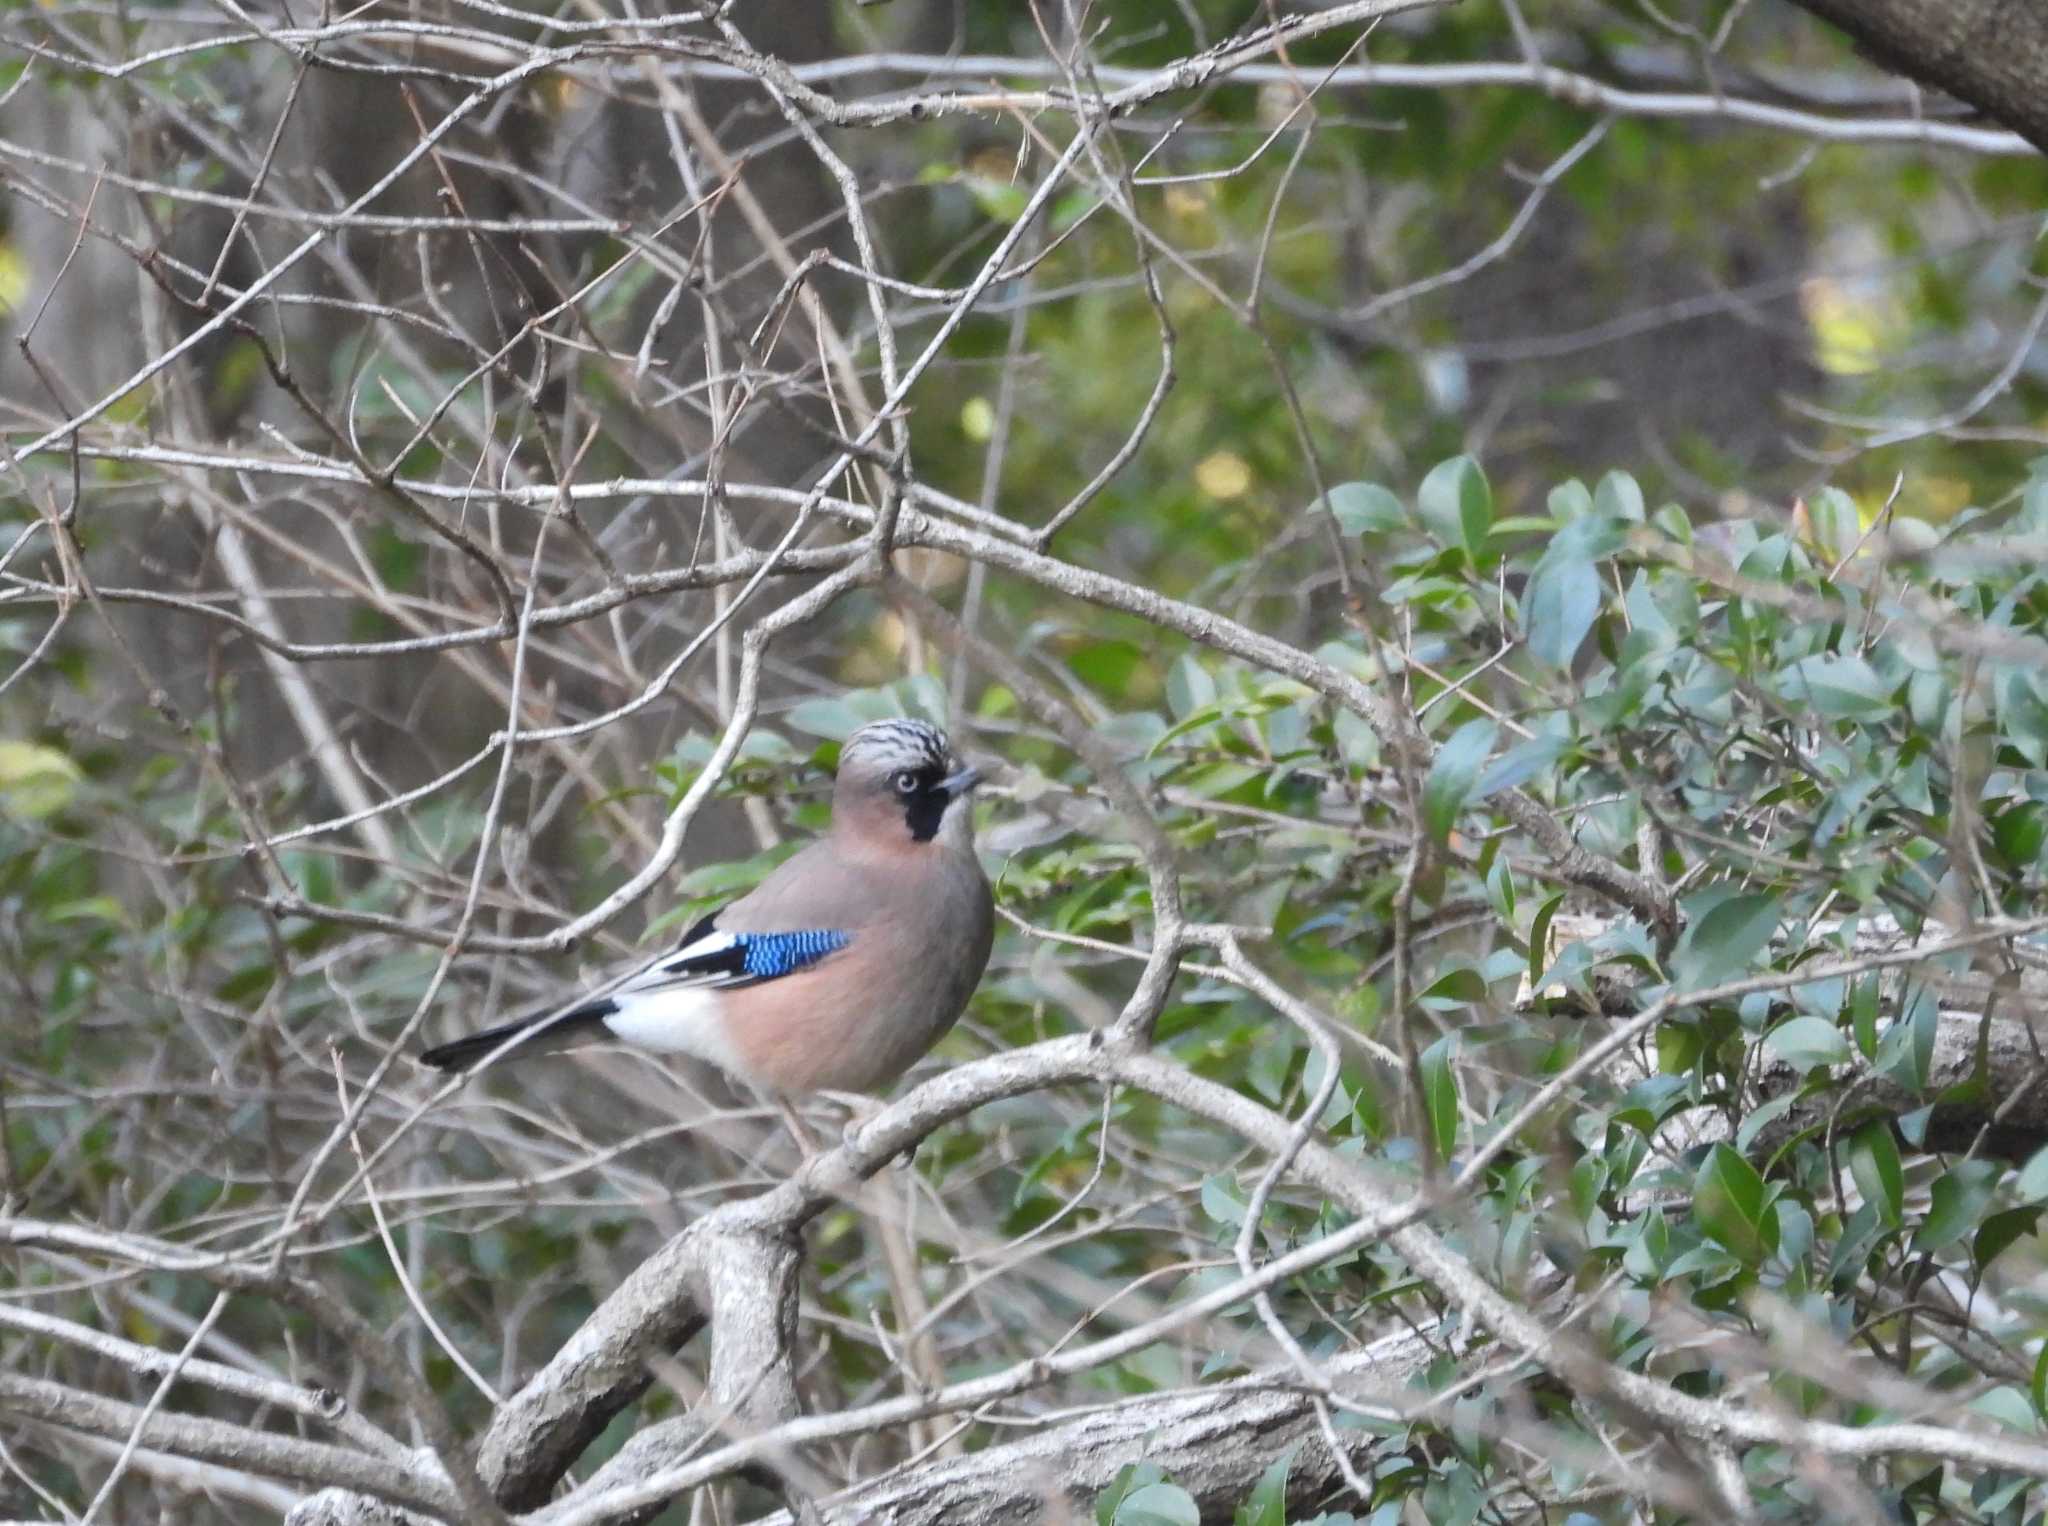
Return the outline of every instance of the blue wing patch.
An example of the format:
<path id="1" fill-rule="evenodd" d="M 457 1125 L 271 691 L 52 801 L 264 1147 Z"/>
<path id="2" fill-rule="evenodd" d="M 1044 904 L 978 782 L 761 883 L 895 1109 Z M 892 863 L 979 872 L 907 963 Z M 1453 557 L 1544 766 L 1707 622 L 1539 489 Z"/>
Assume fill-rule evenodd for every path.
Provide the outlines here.
<path id="1" fill-rule="evenodd" d="M 727 933 L 718 931 L 708 918 L 697 925 L 679 948 L 624 985 L 623 991 L 645 991 L 690 986 L 726 987 L 756 983 L 797 973 L 851 944 L 853 935 L 840 930 L 816 929 L 766 933 Z"/>
<path id="2" fill-rule="evenodd" d="M 851 940 L 846 933 L 834 930 L 806 930 L 792 932 L 757 934 L 742 933 L 733 935 L 742 955 L 742 968 L 749 978 L 764 980 L 784 976 L 800 970 L 847 946 Z"/>

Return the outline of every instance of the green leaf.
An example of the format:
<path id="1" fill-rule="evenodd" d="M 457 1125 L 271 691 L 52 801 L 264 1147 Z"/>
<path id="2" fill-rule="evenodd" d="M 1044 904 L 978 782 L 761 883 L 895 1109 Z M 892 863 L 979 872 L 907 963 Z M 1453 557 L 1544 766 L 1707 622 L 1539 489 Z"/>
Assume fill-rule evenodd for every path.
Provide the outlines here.
<path id="1" fill-rule="evenodd" d="M 12 740 L 0 740 L 0 812 L 21 821 L 36 821 L 59 812 L 71 803 L 84 776 L 78 765 L 65 753 L 41 744 Z"/>
<path id="2" fill-rule="evenodd" d="M 1458 966 L 1447 971 L 1417 995 L 1416 1000 L 1443 1009 L 1453 1009 L 1485 1001 L 1488 989 L 1487 979 L 1480 971 L 1469 966 Z"/>
<path id="3" fill-rule="evenodd" d="M 1764 1037 L 1765 1046 L 1802 1073 L 1821 1067 L 1846 1063 L 1851 1055 L 1850 1043 L 1833 1023 L 1816 1016 L 1799 1016 L 1780 1024 Z"/>
<path id="4" fill-rule="evenodd" d="M 1929 1210 L 1914 1237 L 1913 1248 L 1917 1254 L 1930 1254 L 1949 1247 L 1976 1229 L 1992 1199 L 2001 1168 L 1994 1162 L 1963 1159 L 1932 1184 Z"/>
<path id="5" fill-rule="evenodd" d="M 1196 709 L 1178 720 L 1152 740 L 1144 756 L 1149 760 L 1157 755 L 1181 736 L 1213 727 L 1225 717 L 1225 711 L 1221 705 L 1207 705 Z"/>
<path id="6" fill-rule="evenodd" d="M 1095 1513 L 1098 1526 L 1111 1526 L 1117 1510 L 1130 1494 L 1164 1480 L 1166 1476 L 1163 1468 L 1153 1463 L 1141 1462 L 1127 1465 L 1121 1469 L 1116 1479 L 1098 1496 Z"/>
<path id="7" fill-rule="evenodd" d="M 1776 897 L 1760 894 L 1730 896 L 1716 904 L 1689 929 L 1673 959 L 1673 981 L 1681 990 L 1696 990 L 1719 984 L 1748 969 L 1755 956 L 1765 948 L 1779 923 L 1779 906 Z"/>
<path id="8" fill-rule="evenodd" d="M 2027 754 L 2037 768 L 2048 755 L 2048 694 L 2036 674 L 2021 665 L 2002 666 L 1995 681 L 1998 713 L 2007 741 Z"/>
<path id="9" fill-rule="evenodd" d="M 1497 726 L 1490 720 L 1479 719 L 1465 723 L 1447 739 L 1439 749 L 1424 783 L 1422 805 L 1426 829 L 1437 843 L 1443 843 L 1474 788 L 1495 741 Z"/>
<path id="10" fill-rule="evenodd" d="M 1185 721 L 1196 712 L 1216 705 L 1218 694 L 1215 678 L 1191 655 L 1183 654 L 1176 658 L 1168 673 L 1166 691 L 1169 708 L 1177 721 Z"/>
<path id="11" fill-rule="evenodd" d="M 1286 1505 L 1286 1484 L 1293 1454 L 1291 1450 L 1266 1469 L 1247 1500 L 1233 1514 L 1233 1526 L 1287 1526 Z"/>
<path id="12" fill-rule="evenodd" d="M 1481 559 L 1493 522 L 1493 505 L 1490 487 L 1479 464 L 1472 457 L 1460 455 L 1438 464 L 1425 478 L 1418 491 L 1417 509 L 1426 527 L 1446 546 L 1462 546 L 1476 563 Z"/>
<path id="13" fill-rule="evenodd" d="M 1569 739 L 1561 735 L 1538 735 L 1512 747 L 1489 764 L 1469 798 L 1476 802 L 1503 791 L 1516 788 L 1549 770 L 1570 745 Z"/>
<path id="14" fill-rule="evenodd" d="M 1029 202 L 1029 193 L 1025 187 L 1013 182 L 976 174 L 963 174 L 959 178 L 985 216 L 1004 224 L 1013 224 L 1021 216 Z"/>
<path id="15" fill-rule="evenodd" d="M 1704 1050 L 1704 1036 L 1697 1024 L 1668 1022 L 1659 1026 L 1656 1037 L 1659 1073 L 1670 1075 L 1688 1074 Z"/>
<path id="16" fill-rule="evenodd" d="M 1626 544 L 1627 527 L 1624 521 L 1610 515 L 1596 514 L 1570 520 L 1559 529 L 1543 553 L 1546 558 L 1574 558 L 1593 563 L 1610 556 Z"/>
<path id="17" fill-rule="evenodd" d="M 1777 1223 L 1763 1179 L 1751 1164 L 1727 1144 L 1716 1145 L 1696 1177 L 1694 1193 L 1694 1214 L 1703 1229 L 1747 1265 L 1756 1265 L 1776 1247 Z"/>
<path id="18" fill-rule="evenodd" d="M 1822 655 L 1802 659 L 1784 670 L 1779 677 L 1786 699 L 1796 705 L 1809 705 L 1825 718 L 1875 722 L 1889 716 L 1894 710 L 1889 687 L 1865 659 L 1857 656 Z"/>
<path id="19" fill-rule="evenodd" d="M 1858 1051 L 1867 1060 L 1875 1060 L 1878 1044 L 1877 1023 L 1880 993 L 1876 976 L 1869 976 L 1858 982 L 1851 992 L 1852 1026 Z"/>
<path id="20" fill-rule="evenodd" d="M 2033 1155 L 2021 1169 L 2016 1180 L 2016 1191 L 2021 1198 L 2028 1201 L 2039 1201 L 2048 1200 L 2048 1146 L 2044 1146 Z"/>
<path id="21" fill-rule="evenodd" d="M 1553 517 L 1561 523 L 1590 515 L 1594 510 L 1593 496 L 1580 479 L 1572 478 L 1550 490 L 1546 498 L 1546 505 Z"/>
<path id="22" fill-rule="evenodd" d="M 1793 1264 L 1803 1261 L 1812 1251 L 1815 1239 L 1813 1219 L 1805 1207 L 1790 1197 L 1779 1196 L 1772 1207 L 1778 1227 L 1778 1254 L 1783 1261 Z"/>
<path id="23" fill-rule="evenodd" d="M 905 714 L 922 714 L 929 719 L 941 719 L 944 714 L 944 694 L 920 693 L 915 681 L 909 684 L 851 691 L 837 695 L 802 700 L 783 713 L 783 721 L 796 729 L 835 741 L 842 741 L 862 724 Z"/>
<path id="24" fill-rule="evenodd" d="M 1193 1498 L 1184 1490 L 1168 1482 L 1146 1484 L 1126 1495 L 1116 1507 L 1111 1518 L 1111 1526 L 1201 1526 L 1200 1510 Z"/>
<path id="25" fill-rule="evenodd" d="M 1992 1214 L 1985 1218 L 1973 1242 L 1972 1257 L 1980 1273 L 2005 1250 L 2020 1239 L 2035 1233 L 2044 1208 L 2040 1205 L 2029 1205 Z"/>
<path id="26" fill-rule="evenodd" d="M 1998 1384 L 1985 1389 L 1966 1400 L 1968 1409 L 1991 1420 L 2002 1428 L 2030 1436 L 2036 1429 L 2032 1408 L 2026 1395 L 2010 1384 Z M 1982 1514 L 1977 1518 L 1987 1521 L 2008 1521 L 2014 1517 L 2005 1513 L 2006 1507 L 2036 1482 L 2024 1473 L 2015 1475 L 1992 1473 L 1973 1488 L 1973 1502 L 1978 1502 Z M 1997 1487 L 1987 1488 L 1995 1480 Z"/>
<path id="27" fill-rule="evenodd" d="M 1517 896 L 1516 888 L 1509 861 L 1505 856 L 1499 856 L 1487 871 L 1485 882 L 1489 901 L 1503 925 L 1512 930 L 1514 925 Z"/>
<path id="28" fill-rule="evenodd" d="M 1595 512 L 1639 524 L 1644 523 L 1647 517 L 1645 501 L 1641 488 L 1632 476 L 1617 470 L 1605 474 L 1594 493 Z"/>
<path id="29" fill-rule="evenodd" d="M 1939 1018 L 1938 1000 L 1929 986 L 1922 984 L 1911 987 L 1901 1012 L 1880 1039 L 1875 1065 L 1880 1072 L 1915 1094 L 1924 1091 L 1928 1082 Z"/>
<path id="30" fill-rule="evenodd" d="M 127 919 L 125 909 L 117 899 L 109 895 L 95 895 L 55 903 L 44 909 L 40 916 L 47 925 L 70 921 L 94 921 L 120 926 L 126 925 Z"/>
<path id="31" fill-rule="evenodd" d="M 1135 676 L 1146 668 L 1150 658 L 1147 650 L 1131 642 L 1122 640 L 1103 640 L 1077 649 L 1068 656 L 1069 669 L 1082 681 L 1110 695 L 1122 695 L 1129 689 Z"/>
<path id="32" fill-rule="evenodd" d="M 1551 667 L 1561 670 L 1567 668 L 1598 614 L 1602 591 L 1597 565 L 1577 556 L 1544 556 L 1537 565 L 1523 594 L 1522 619 L 1530 652 Z"/>
<path id="33" fill-rule="evenodd" d="M 1899 1115 L 1895 1121 L 1900 1137 L 1916 1150 L 1926 1149 L 1926 1131 L 1934 1110 L 1934 1105 L 1930 1104 Z"/>
<path id="34" fill-rule="evenodd" d="M 1196 795 L 1212 799 L 1226 795 L 1263 775 L 1265 770 L 1249 763 L 1219 762 L 1197 767 L 1180 775 L 1179 780 L 1181 787 Z"/>
<path id="35" fill-rule="evenodd" d="M 2010 867 L 2023 871 L 2032 867 L 2042 856 L 2044 843 L 2048 843 L 2048 807 L 2037 801 L 2028 801 L 2000 813 L 1992 824 L 1993 841 L 2000 855 Z"/>
<path id="36" fill-rule="evenodd" d="M 1234 1181 L 1218 1173 L 1205 1178 L 1201 1190 L 1201 1201 L 1204 1212 L 1214 1223 L 1233 1228 L 1243 1225 L 1246 1214 L 1247 1203 Z"/>
<path id="37" fill-rule="evenodd" d="M 1850 1140 L 1848 1157 L 1851 1175 L 1866 1203 L 1874 1204 L 1886 1226 L 1896 1228 L 1901 1224 L 1903 1207 L 1903 1177 L 1901 1160 L 1888 1122 L 1873 1122 L 1859 1130 Z"/>
<path id="38" fill-rule="evenodd" d="M 1457 1049 L 1456 1034 L 1447 1034 L 1424 1051 L 1419 1060 L 1423 1093 L 1423 1102 L 1438 1162 L 1447 1162 L 1454 1156 L 1459 1132 L 1459 1089 L 1452 1061 Z"/>
<path id="39" fill-rule="evenodd" d="M 1342 530 L 1349 534 L 1383 533 L 1400 529 L 1408 523 L 1408 517 L 1400 500 L 1385 487 L 1369 482 L 1352 482 L 1336 485 L 1312 507 L 1323 508 L 1333 516 Z"/>
<path id="40" fill-rule="evenodd" d="M 1880 1242 L 1891 1233 L 1883 1228 L 1880 1214 L 1875 1204 L 1866 1202 L 1850 1213 L 1829 1252 L 1829 1280 L 1839 1289 L 1861 1276 Z"/>
<path id="41" fill-rule="evenodd" d="M 1738 1152 L 1748 1152 L 1760 1136 L 1802 1100 L 1799 1091 L 1787 1089 L 1748 1112 L 1736 1132 L 1734 1143 Z"/>
<path id="42" fill-rule="evenodd" d="M 1839 488 L 1824 487 L 1807 499 L 1807 516 L 1810 527 L 1810 538 L 1819 555 L 1832 562 L 1845 557 L 1857 546 L 1863 531 L 1860 512 L 1854 500 Z"/>
<path id="43" fill-rule="evenodd" d="M 1624 1266 L 1632 1275 L 1652 1282 L 1659 1277 L 1670 1260 L 1670 1236 L 1668 1223 L 1661 1210 L 1653 1206 L 1637 1224 L 1636 1231 L 1624 1256 Z"/>
<path id="44" fill-rule="evenodd" d="M 1555 916 L 1563 904 L 1565 895 L 1561 892 L 1547 899 L 1540 907 L 1532 920 L 1529 945 L 1529 976 L 1532 991 L 1540 992 L 1542 975 L 1550 960 L 1549 931 Z"/>

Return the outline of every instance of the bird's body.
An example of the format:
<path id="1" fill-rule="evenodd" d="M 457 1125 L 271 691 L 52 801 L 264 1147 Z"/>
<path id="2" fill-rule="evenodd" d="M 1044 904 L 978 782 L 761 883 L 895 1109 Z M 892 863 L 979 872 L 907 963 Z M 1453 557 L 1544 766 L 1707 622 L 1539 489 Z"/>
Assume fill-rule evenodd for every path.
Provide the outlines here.
<path id="1" fill-rule="evenodd" d="M 771 1094 L 798 1095 L 821 1090 L 875 1092 L 889 1087 L 954 1024 L 985 968 L 993 937 L 992 896 L 973 849 L 969 794 L 980 775 L 956 766 L 942 734 L 919 722 L 891 721 L 864 727 L 843 747 L 831 831 L 783 863 L 754 890 L 696 924 L 676 947 L 603 994 L 546 1015 L 478 1033 L 426 1052 L 423 1061 L 442 1068 L 466 1070 L 501 1051 L 509 1057 L 609 1037 L 638 1047 L 702 1059 Z"/>

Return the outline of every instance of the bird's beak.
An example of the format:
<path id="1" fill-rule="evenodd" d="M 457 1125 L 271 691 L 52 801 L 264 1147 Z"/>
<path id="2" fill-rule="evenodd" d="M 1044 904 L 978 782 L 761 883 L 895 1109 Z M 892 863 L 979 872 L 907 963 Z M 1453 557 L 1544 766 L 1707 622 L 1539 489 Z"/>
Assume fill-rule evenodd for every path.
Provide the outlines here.
<path id="1" fill-rule="evenodd" d="M 981 781 L 983 777 L 979 769 L 972 766 L 965 766 L 942 780 L 940 788 L 949 799 L 959 797 L 974 789 Z"/>

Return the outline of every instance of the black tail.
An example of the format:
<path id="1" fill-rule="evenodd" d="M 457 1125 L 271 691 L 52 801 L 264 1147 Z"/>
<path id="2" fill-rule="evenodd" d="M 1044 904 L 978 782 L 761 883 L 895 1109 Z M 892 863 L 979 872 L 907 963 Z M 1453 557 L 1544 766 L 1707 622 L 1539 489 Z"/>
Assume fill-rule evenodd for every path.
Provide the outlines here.
<path id="1" fill-rule="evenodd" d="M 604 999 L 571 1011 L 515 1020 L 433 1047 L 418 1056 L 424 1065 L 457 1073 L 468 1071 L 522 1033 L 533 1033 L 532 1039 L 505 1050 L 501 1060 L 512 1060 L 558 1051 L 603 1034 L 603 1019 L 618 1010 L 615 1003 Z"/>

